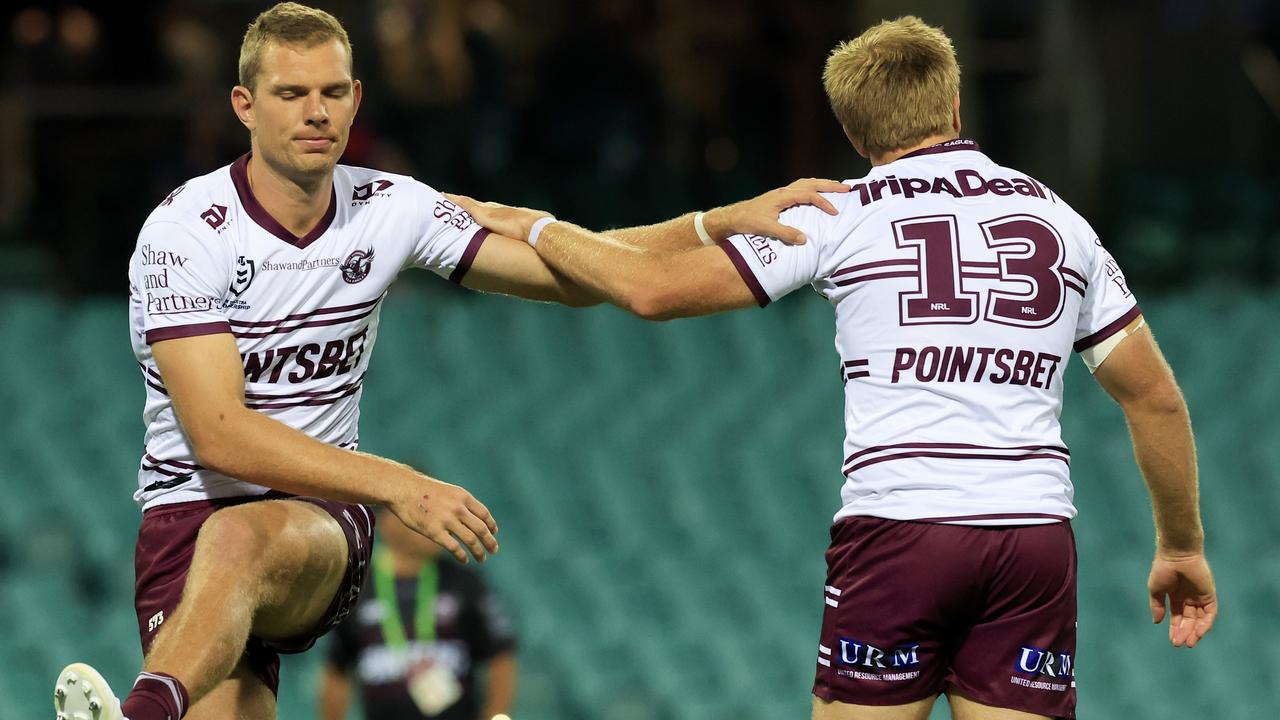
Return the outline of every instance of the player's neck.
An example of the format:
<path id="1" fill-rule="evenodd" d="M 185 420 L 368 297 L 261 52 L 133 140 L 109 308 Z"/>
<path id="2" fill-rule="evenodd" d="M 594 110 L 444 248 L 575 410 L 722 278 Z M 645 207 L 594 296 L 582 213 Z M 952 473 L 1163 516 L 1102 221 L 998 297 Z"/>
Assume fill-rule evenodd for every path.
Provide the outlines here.
<path id="1" fill-rule="evenodd" d="M 872 166 L 879 166 L 887 164 L 915 151 L 958 138 L 958 133 L 950 133 L 931 136 L 914 145 L 904 148 L 898 149 L 870 158 Z"/>
<path id="2" fill-rule="evenodd" d="M 332 193 L 333 176 L 331 172 L 313 184 L 301 184 L 274 171 L 267 162 L 255 154 L 249 160 L 247 171 L 250 189 L 258 203 L 281 225 L 296 236 L 304 237 L 321 221 L 329 209 Z"/>

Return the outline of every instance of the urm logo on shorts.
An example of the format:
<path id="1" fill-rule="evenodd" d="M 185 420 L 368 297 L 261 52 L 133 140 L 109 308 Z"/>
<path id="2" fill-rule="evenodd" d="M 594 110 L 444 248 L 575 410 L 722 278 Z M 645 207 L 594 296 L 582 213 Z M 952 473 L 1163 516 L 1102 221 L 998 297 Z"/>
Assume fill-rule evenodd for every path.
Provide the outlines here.
<path id="1" fill-rule="evenodd" d="M 1046 649 L 1037 648 L 1029 646 L 1021 646 L 1015 666 L 1018 672 L 1038 676 L 1044 676 L 1052 678 L 1063 678 L 1073 676 L 1073 658 L 1071 654 L 1065 651 L 1055 653 Z"/>
<path id="2" fill-rule="evenodd" d="M 837 659 L 840 664 L 876 669 L 905 668 L 920 665 L 919 644 L 900 645 L 888 650 L 855 640 L 841 637 L 839 641 L 840 651 Z"/>

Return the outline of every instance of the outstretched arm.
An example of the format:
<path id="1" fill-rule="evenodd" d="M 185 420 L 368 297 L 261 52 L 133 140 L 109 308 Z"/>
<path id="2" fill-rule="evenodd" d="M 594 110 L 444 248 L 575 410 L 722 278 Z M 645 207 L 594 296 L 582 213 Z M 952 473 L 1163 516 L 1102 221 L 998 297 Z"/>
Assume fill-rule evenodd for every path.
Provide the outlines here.
<path id="1" fill-rule="evenodd" d="M 1151 497 L 1156 533 L 1156 552 L 1148 582 L 1153 622 L 1164 620 L 1167 599 L 1171 614 L 1169 637 L 1174 646 L 1194 647 L 1211 628 L 1218 612 L 1214 581 L 1204 553 L 1204 533 L 1200 517 L 1196 455 L 1188 409 L 1178 386 L 1151 333 L 1139 315 L 1126 330 L 1128 334 L 1097 368 L 1095 378 L 1122 408 L 1130 429 L 1135 455 Z"/>
<path id="2" fill-rule="evenodd" d="M 485 217 L 476 219 L 494 232 L 485 239 L 461 284 L 468 288 L 578 307 L 596 304 L 603 299 L 647 317 L 655 317 L 648 311 L 665 298 L 636 298 L 640 303 L 630 302 L 582 273 L 582 264 L 563 265 L 545 251 L 540 254 L 524 242 L 533 221 L 546 214 L 528 210 L 518 223 L 498 224 L 479 208 L 489 206 L 461 196 L 447 196 L 474 216 L 480 211 Z M 821 192 L 848 192 L 848 185 L 831 180 L 805 179 L 747 200 L 703 212 L 703 227 L 712 244 L 739 232 L 776 237 L 792 245 L 806 241 L 801 231 L 778 222 L 778 213 L 797 204 L 811 204 L 834 216 L 837 211 Z M 599 234 L 618 241 L 620 247 L 667 253 L 696 250 L 705 246 L 695 227 L 695 213 L 689 213 L 673 219 L 650 225 L 610 230 Z M 655 308 L 658 316 L 667 317 L 702 314 L 739 306 L 713 301 L 699 308 L 683 303 Z"/>
<path id="3" fill-rule="evenodd" d="M 566 222 L 537 223 L 550 216 L 545 212 L 476 201 L 463 196 L 448 196 L 484 226 L 510 237 L 527 238 L 538 223 L 537 255 L 573 281 L 614 304 L 646 319 L 665 319 L 706 314 L 752 306 L 759 296 L 749 287 L 726 249 L 703 245 L 697 238 L 691 215 L 654 225 L 599 234 Z M 803 180 L 752 199 L 705 213 L 705 229 L 713 241 L 720 241 L 735 233 L 767 235 L 798 245 L 806 240 L 800 230 L 779 223 L 777 214 L 788 208 L 809 203 L 834 216 L 836 210 L 821 192 L 848 191 L 844 184 L 821 180 Z"/>
<path id="4" fill-rule="evenodd" d="M 703 227 L 712 243 L 721 241 L 734 234 L 748 232 L 777 238 L 789 244 L 802 244 L 805 240 L 803 234 L 797 229 L 778 222 L 777 213 L 798 204 L 811 204 L 832 215 L 838 214 L 833 205 L 819 193 L 827 192 L 840 193 L 849 192 L 850 186 L 831 180 L 809 178 L 796 181 L 785 187 L 771 191 L 758 197 L 703 212 Z M 695 217 L 698 213 L 688 213 L 673 219 L 652 225 L 609 230 L 602 233 L 624 242 L 650 250 L 670 251 L 693 249 L 708 243 L 696 232 Z M 767 214 L 760 214 L 763 207 Z"/>

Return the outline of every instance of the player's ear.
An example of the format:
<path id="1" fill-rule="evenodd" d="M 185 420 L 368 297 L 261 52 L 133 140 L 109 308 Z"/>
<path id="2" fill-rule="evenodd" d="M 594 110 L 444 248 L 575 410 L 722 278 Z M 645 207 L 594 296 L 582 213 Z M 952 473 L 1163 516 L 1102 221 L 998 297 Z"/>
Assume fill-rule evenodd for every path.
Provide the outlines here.
<path id="1" fill-rule="evenodd" d="M 250 130 L 254 130 L 256 123 L 253 105 L 253 95 L 250 89 L 241 85 L 236 85 L 231 91 L 231 102 L 233 110 L 241 122 Z"/>
<path id="2" fill-rule="evenodd" d="M 358 80 L 353 81 L 353 96 L 354 102 L 352 115 L 353 119 L 358 112 L 362 98 L 362 83 Z"/>

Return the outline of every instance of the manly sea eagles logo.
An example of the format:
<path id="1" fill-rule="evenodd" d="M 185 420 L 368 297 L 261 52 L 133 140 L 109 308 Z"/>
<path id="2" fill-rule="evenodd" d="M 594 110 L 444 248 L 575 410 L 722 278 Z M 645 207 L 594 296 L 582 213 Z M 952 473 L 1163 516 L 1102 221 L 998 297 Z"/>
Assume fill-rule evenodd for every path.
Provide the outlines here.
<path id="1" fill-rule="evenodd" d="M 234 276 L 234 278 L 230 286 L 229 291 L 234 295 L 238 297 L 246 291 L 253 280 L 256 273 L 255 261 L 242 255 L 237 258 Z"/>
<path id="2" fill-rule="evenodd" d="M 340 267 L 344 281 L 351 284 L 358 283 L 368 276 L 374 254 L 373 247 L 366 250 L 356 250 L 350 254 Z"/>

